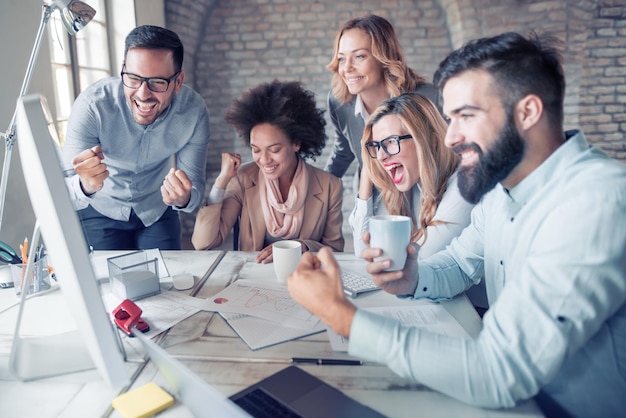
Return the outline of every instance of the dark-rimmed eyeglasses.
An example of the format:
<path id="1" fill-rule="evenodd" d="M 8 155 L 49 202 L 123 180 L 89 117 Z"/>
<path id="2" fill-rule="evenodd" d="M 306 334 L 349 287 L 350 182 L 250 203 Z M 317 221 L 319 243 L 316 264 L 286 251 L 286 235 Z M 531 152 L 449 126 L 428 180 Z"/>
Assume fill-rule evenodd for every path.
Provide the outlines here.
<path id="1" fill-rule="evenodd" d="M 139 89 L 145 81 L 149 89 L 154 92 L 166 92 L 168 89 L 171 82 L 174 81 L 181 71 L 177 71 L 173 76 L 168 79 L 164 78 L 154 77 L 149 78 L 143 77 L 132 73 L 124 72 L 125 67 L 124 65 L 121 74 L 122 81 L 125 86 L 132 89 Z"/>
<path id="2" fill-rule="evenodd" d="M 383 151 L 389 155 L 397 155 L 400 151 L 400 141 L 407 139 L 412 138 L 412 134 L 402 135 L 403 136 L 396 135 L 392 135 L 386 138 L 381 141 L 375 141 L 367 142 L 365 145 L 366 150 L 371 158 L 377 158 L 378 150 L 382 147 Z"/>

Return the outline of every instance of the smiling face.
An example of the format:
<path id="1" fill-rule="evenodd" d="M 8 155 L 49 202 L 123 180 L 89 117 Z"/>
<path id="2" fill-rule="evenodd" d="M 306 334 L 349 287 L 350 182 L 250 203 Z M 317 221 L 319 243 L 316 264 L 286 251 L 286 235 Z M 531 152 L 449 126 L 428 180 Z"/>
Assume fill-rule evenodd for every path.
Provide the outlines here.
<path id="1" fill-rule="evenodd" d="M 499 182 L 504 182 L 524 157 L 525 144 L 516 127 L 513 117 L 507 114 L 495 87 L 491 75 L 481 69 L 464 72 L 448 81 L 443 89 L 444 111 L 450 120 L 445 140 L 446 146 L 451 148 L 461 156 L 461 166 L 459 172 L 459 189 L 464 198 L 471 203 L 477 203 L 483 195 L 489 191 Z"/>
<path id="2" fill-rule="evenodd" d="M 368 91 L 384 89 L 383 66 L 372 54 L 371 49 L 372 45 L 372 41 L 369 35 L 364 31 L 360 29 L 351 29 L 344 31 L 339 42 L 338 53 L 338 61 L 339 63 L 338 72 L 351 94 L 358 95 Z"/>
<path id="3" fill-rule="evenodd" d="M 300 150 L 300 145 L 292 144 L 287 136 L 277 127 L 267 123 L 263 123 L 253 127 L 250 133 L 250 144 L 253 159 L 267 178 L 271 180 L 278 180 L 282 183 L 286 181 L 290 184 L 296 169 L 298 161 L 296 153 Z"/>
<path id="4" fill-rule="evenodd" d="M 124 92 L 126 100 L 130 107 L 134 120 L 141 125 L 151 124 L 161 114 L 168 108 L 175 94 L 179 92 L 182 87 L 185 72 L 181 72 L 175 79 L 171 81 L 166 92 L 152 92 L 144 81 L 137 90 L 124 86 Z M 176 73 L 171 50 L 158 50 L 139 48 L 133 48 L 127 51 L 124 71 L 146 78 L 158 77 L 168 79 Z"/>
<path id="5" fill-rule="evenodd" d="M 384 168 L 399 191 L 405 192 L 411 189 L 419 180 L 419 163 L 416 150 L 416 145 L 414 139 L 411 138 L 400 141 L 400 153 L 393 155 L 389 155 L 380 147 L 377 153 L 377 162 Z M 409 133 L 397 115 L 387 115 L 383 117 L 372 126 L 372 140 L 379 142 L 393 135 L 401 136 Z"/>

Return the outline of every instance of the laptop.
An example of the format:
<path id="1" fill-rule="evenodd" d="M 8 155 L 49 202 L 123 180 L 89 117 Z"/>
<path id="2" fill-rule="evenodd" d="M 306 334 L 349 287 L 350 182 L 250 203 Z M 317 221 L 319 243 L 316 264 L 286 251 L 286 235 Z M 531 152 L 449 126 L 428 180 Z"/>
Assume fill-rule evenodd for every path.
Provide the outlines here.
<path id="1" fill-rule="evenodd" d="M 300 417 L 304 418 L 315 417 L 325 418 L 338 417 L 379 418 L 383 415 L 349 397 L 342 392 L 296 366 L 290 366 L 233 395 L 230 399 L 255 418 L 276 417 Z"/>
<path id="2" fill-rule="evenodd" d="M 196 417 L 250 417 L 259 418 L 270 417 L 274 418 L 287 417 L 300 418 L 319 417 L 338 417 L 379 418 L 383 415 L 349 397 L 335 388 L 296 366 L 290 366 L 227 398 L 217 390 L 168 353 L 164 349 L 140 332 L 134 334 L 141 342 L 149 356 L 170 385 L 176 396 L 191 412 Z"/>

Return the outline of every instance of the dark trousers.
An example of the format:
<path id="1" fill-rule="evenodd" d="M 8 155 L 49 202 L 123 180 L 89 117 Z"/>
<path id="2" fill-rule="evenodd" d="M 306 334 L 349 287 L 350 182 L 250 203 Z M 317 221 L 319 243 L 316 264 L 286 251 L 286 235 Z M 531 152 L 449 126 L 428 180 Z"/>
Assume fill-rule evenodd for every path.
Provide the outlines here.
<path id="1" fill-rule="evenodd" d="M 147 228 L 132 210 L 128 221 L 120 221 L 111 219 L 101 214 L 90 206 L 77 212 L 88 244 L 94 250 L 132 250 L 157 248 L 163 250 L 181 250 L 181 228 L 179 214 L 169 206 L 165 212 L 157 222 Z"/>

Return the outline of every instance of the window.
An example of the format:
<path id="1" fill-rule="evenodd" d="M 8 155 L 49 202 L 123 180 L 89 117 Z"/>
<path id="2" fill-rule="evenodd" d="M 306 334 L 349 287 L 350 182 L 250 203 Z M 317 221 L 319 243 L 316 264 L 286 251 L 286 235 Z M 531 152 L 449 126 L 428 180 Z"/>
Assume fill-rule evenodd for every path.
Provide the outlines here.
<path id="1" fill-rule="evenodd" d="M 63 144 L 68 120 L 74 100 L 83 90 L 96 81 L 108 76 L 117 76 L 121 65 L 120 53 L 123 49 L 124 38 L 116 34 L 122 30 L 128 33 L 125 29 L 134 22 L 134 7 L 131 2 L 115 0 L 80 0 L 97 10 L 93 20 L 84 28 L 73 36 L 69 35 L 64 29 L 58 13 L 54 13 L 51 17 L 48 26 L 51 56 L 51 64 L 55 86 L 55 94 L 57 114 L 57 127 L 60 144 Z M 120 31 L 115 31 L 115 26 L 120 27 Z"/>

